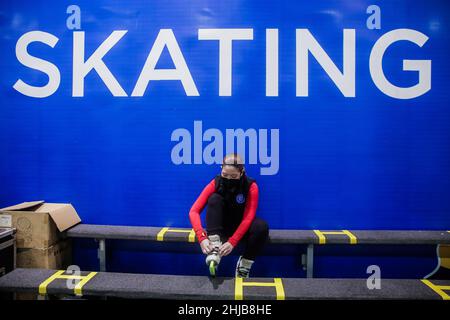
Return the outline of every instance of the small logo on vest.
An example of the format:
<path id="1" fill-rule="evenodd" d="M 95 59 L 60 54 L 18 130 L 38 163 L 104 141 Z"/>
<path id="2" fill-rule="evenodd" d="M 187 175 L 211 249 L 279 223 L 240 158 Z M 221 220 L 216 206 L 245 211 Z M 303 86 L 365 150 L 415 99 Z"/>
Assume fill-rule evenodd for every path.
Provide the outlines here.
<path id="1" fill-rule="evenodd" d="M 245 198 L 243 194 L 242 195 L 241 193 L 237 195 L 236 198 L 236 202 L 240 204 L 243 204 L 245 202 Z"/>

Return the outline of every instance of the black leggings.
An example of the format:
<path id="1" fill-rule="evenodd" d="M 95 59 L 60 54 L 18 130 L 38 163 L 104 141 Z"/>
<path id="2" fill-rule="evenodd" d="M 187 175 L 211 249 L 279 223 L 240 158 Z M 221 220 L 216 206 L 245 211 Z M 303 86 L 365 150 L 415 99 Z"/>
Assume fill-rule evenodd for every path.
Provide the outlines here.
<path id="1" fill-rule="evenodd" d="M 208 235 L 217 234 L 220 236 L 223 242 L 231 236 L 240 224 L 242 217 L 233 216 L 233 212 L 227 212 L 224 199 L 219 193 L 214 193 L 209 197 L 206 215 L 206 230 Z M 250 260 L 255 260 L 256 256 L 260 254 L 268 238 L 269 232 L 268 224 L 263 220 L 257 217 L 256 216 L 246 233 L 240 241 L 246 243 L 243 257 Z"/>

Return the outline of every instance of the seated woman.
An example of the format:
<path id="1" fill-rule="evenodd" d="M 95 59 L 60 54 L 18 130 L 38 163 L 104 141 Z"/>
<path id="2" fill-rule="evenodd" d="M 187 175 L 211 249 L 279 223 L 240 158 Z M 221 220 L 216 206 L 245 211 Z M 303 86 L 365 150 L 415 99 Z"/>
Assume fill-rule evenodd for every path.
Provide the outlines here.
<path id="1" fill-rule="evenodd" d="M 221 257 L 229 255 L 241 240 L 246 244 L 243 255 L 239 257 L 236 267 L 235 277 L 248 278 L 251 267 L 257 255 L 259 255 L 268 238 L 269 230 L 267 222 L 255 216 L 258 204 L 258 186 L 254 180 L 246 175 L 243 163 L 239 155 L 235 154 L 224 156 L 221 173 L 209 182 L 193 205 L 189 213 L 190 221 L 199 241 L 202 252 L 207 255 L 206 259 L 211 275 L 215 276 L 217 267 L 220 263 Z M 206 233 L 202 226 L 200 215 L 207 203 L 206 218 Z"/>

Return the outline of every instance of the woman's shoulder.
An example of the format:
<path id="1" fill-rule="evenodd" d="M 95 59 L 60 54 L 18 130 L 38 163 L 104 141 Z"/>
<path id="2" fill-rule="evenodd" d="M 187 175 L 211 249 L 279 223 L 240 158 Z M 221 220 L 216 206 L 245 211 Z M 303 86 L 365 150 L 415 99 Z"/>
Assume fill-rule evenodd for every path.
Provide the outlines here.
<path id="1" fill-rule="evenodd" d="M 249 192 L 257 192 L 259 189 L 257 182 L 254 180 L 252 180 L 249 188 Z"/>
<path id="2" fill-rule="evenodd" d="M 216 177 L 212 178 L 209 182 L 208 185 L 210 185 L 214 186 L 216 182 Z"/>
<path id="3" fill-rule="evenodd" d="M 217 176 L 214 176 L 210 182 L 210 184 L 215 185 L 216 182 L 217 184 L 219 177 L 220 179 L 220 175 L 215 175 Z"/>
<path id="4" fill-rule="evenodd" d="M 246 176 L 246 178 L 248 182 L 250 185 L 250 187 L 254 185 L 258 186 L 257 185 L 257 183 L 256 179 L 253 178 L 249 176 Z"/>
<path id="5" fill-rule="evenodd" d="M 256 181 L 252 182 L 250 186 L 250 190 L 253 189 L 258 189 L 258 185 Z"/>

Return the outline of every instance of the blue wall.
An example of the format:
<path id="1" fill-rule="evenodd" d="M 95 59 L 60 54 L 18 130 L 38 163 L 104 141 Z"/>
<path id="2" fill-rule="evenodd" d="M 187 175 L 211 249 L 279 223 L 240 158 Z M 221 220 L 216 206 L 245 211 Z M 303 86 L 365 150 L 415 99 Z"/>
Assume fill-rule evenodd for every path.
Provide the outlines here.
<path id="1" fill-rule="evenodd" d="M 209 1 L 45 1 L 4 1 L 0 5 L 1 42 L 0 175 L 3 186 L 0 192 L 0 206 L 41 199 L 51 202 L 71 202 L 85 223 L 122 225 L 189 226 L 188 211 L 205 184 L 219 171 L 219 164 L 175 164 L 170 154 L 178 142 L 171 140 L 172 132 L 185 127 L 194 137 L 194 121 L 202 121 L 203 131 L 214 127 L 225 135 L 225 129 L 279 129 L 279 169 L 272 175 L 261 175 L 261 158 L 246 167 L 249 175 L 257 179 L 261 194 L 258 215 L 267 220 L 271 228 L 308 229 L 448 229 L 450 225 L 450 116 L 448 83 L 450 79 L 448 55 L 450 10 L 446 0 L 408 1 Z M 355 65 L 355 97 L 346 97 L 312 56 L 309 61 L 309 96 L 296 96 L 296 29 L 307 28 L 341 71 L 343 66 L 343 29 L 354 29 L 356 36 Z M 409 87 L 418 83 L 418 72 L 402 71 L 402 60 L 431 60 L 431 90 L 412 99 L 399 99 L 388 96 L 375 85 L 369 70 L 369 57 L 376 41 L 390 31 L 403 28 L 412 29 L 429 37 L 422 47 L 408 41 L 395 42 L 385 53 L 383 67 L 386 78 L 399 87 Z M 187 96 L 180 81 L 151 81 L 142 97 L 130 96 L 160 29 L 172 29 L 198 91 L 199 96 Z M 85 58 L 89 57 L 114 30 L 129 30 L 102 59 L 126 93 L 127 97 L 115 97 L 94 70 L 85 77 L 83 97 L 73 97 L 73 40 L 77 31 L 85 34 Z M 59 38 L 54 48 L 39 42 L 29 44 L 28 53 L 57 65 L 61 79 L 57 91 L 43 99 L 27 96 L 12 88 L 19 79 L 32 86 L 43 86 L 50 80 L 44 72 L 23 66 L 16 55 L 16 44 L 21 36 L 37 29 Z M 232 96 L 219 96 L 219 46 L 217 41 L 199 40 L 199 30 L 209 28 L 253 28 L 253 40 L 233 41 Z M 279 34 L 279 91 L 276 97 L 266 96 L 266 31 L 277 27 Z M 381 29 L 368 30 L 366 8 L 373 4 L 380 7 Z M 73 3 L 81 9 L 81 30 L 69 30 L 66 21 L 71 15 L 65 11 Z M 127 262 L 142 259 L 125 246 L 123 256 L 113 260 L 111 268 L 130 270 Z M 156 68 L 174 68 L 171 57 L 165 48 Z M 79 243 L 77 257 L 95 261 L 87 248 Z M 154 260 L 163 262 L 165 258 L 158 255 Z M 297 262 L 289 260 L 285 265 L 293 266 Z"/>

